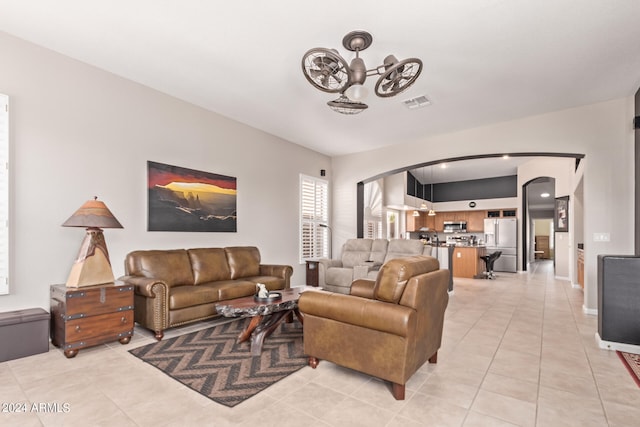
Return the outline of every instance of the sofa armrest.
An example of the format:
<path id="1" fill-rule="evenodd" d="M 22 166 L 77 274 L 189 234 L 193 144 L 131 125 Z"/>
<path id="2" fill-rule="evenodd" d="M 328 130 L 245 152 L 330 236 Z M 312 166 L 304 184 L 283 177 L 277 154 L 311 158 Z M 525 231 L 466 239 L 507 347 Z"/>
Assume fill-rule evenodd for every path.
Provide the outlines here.
<path id="1" fill-rule="evenodd" d="M 380 269 L 381 263 L 370 261 L 371 262 L 366 262 L 362 264 L 357 265 L 353 267 L 353 275 L 352 279 L 354 280 L 366 278 L 368 277 L 369 272 L 373 271 L 377 271 Z"/>
<path id="2" fill-rule="evenodd" d="M 293 273 L 293 268 L 288 265 L 274 265 L 260 264 L 260 275 L 266 275 L 278 277 L 286 279 L 291 277 Z"/>
<path id="3" fill-rule="evenodd" d="M 352 282 L 350 290 L 350 295 L 361 297 L 369 299 L 373 299 L 374 291 L 375 281 L 366 279 L 359 279 Z"/>
<path id="4" fill-rule="evenodd" d="M 349 295 L 320 291 L 315 292 L 306 292 L 299 296 L 299 309 L 303 314 L 310 315 L 352 325 L 405 337 L 410 336 L 414 332 L 416 323 L 416 311 L 408 307 Z"/>
<path id="5" fill-rule="evenodd" d="M 160 296 L 168 297 L 168 286 L 164 281 L 153 278 L 150 278 L 138 276 L 121 276 L 118 280 L 134 286 L 135 293 L 146 297 L 153 298 Z"/>
<path id="6" fill-rule="evenodd" d="M 325 269 L 333 267 L 342 267 L 342 261 L 338 259 L 334 259 L 322 258 L 318 260 L 320 266 L 324 267 Z"/>
<path id="7" fill-rule="evenodd" d="M 326 287 L 326 275 L 327 269 L 334 267 L 342 267 L 342 261 L 337 259 L 320 258 L 318 261 L 318 286 L 322 288 Z"/>
<path id="8" fill-rule="evenodd" d="M 260 264 L 260 275 L 269 276 L 273 276 L 285 279 L 285 289 L 290 288 L 290 279 L 293 273 L 293 268 L 288 265 L 280 265 Z"/>

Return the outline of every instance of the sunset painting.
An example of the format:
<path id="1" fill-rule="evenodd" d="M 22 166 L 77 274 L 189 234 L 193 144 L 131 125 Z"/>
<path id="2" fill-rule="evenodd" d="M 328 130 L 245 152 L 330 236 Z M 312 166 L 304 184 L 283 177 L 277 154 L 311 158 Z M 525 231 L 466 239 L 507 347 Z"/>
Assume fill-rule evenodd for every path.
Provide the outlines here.
<path id="1" fill-rule="evenodd" d="M 148 231 L 186 231 L 209 232 L 237 232 L 236 199 L 237 195 L 236 178 L 222 175 L 195 170 L 148 161 Z"/>

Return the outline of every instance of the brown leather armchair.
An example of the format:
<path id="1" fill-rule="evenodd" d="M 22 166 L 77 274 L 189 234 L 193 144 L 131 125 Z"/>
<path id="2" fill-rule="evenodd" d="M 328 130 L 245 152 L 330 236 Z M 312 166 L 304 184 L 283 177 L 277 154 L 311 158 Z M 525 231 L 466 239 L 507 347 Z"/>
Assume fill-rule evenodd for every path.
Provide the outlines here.
<path id="1" fill-rule="evenodd" d="M 445 310 L 448 303 L 448 270 L 440 270 L 438 259 L 428 256 L 414 256 L 390 260 L 382 266 L 375 281 L 360 279 L 353 282 L 350 295 L 320 291 L 305 292 L 299 298 L 299 308 L 304 316 L 304 351 L 309 357 L 309 364 L 315 368 L 321 359 L 392 382 L 392 394 L 398 400 L 404 400 L 406 381 L 427 361 L 437 363 L 437 352 L 441 345 Z"/>

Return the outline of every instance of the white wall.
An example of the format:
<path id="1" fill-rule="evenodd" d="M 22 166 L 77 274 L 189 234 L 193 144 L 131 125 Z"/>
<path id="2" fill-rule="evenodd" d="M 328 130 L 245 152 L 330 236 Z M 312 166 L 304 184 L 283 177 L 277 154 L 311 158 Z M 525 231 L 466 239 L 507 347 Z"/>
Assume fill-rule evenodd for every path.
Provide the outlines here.
<path id="1" fill-rule="evenodd" d="M 592 310 L 597 308 L 597 254 L 633 254 L 633 248 L 633 208 L 633 156 L 633 130 L 631 124 L 634 113 L 632 96 L 625 98 L 599 103 L 443 135 L 419 139 L 414 142 L 356 154 L 337 157 L 332 159 L 334 194 L 333 205 L 334 251 L 347 239 L 356 235 L 356 183 L 388 171 L 419 163 L 469 155 L 536 152 L 586 154 L 583 189 L 584 196 L 585 268 L 585 308 Z M 608 232 L 611 237 L 609 242 L 589 242 L 594 232 Z M 428 109 L 407 113 L 415 115 L 415 120 L 428 120 Z"/>
<path id="2" fill-rule="evenodd" d="M 44 49 L 0 33 L 1 64 L 0 69 L 0 92 L 10 95 L 11 111 L 11 270 L 10 295 L 0 297 L 0 311 L 29 307 L 49 308 L 49 285 L 65 282 L 84 235 L 84 229 L 60 227 L 82 203 L 96 195 L 103 200 L 125 228 L 104 230 L 115 276 L 122 276 L 124 256 L 131 250 L 153 248 L 218 247 L 233 245 L 257 245 L 265 262 L 290 264 L 294 267 L 293 284 L 304 284 L 304 267 L 298 264 L 299 207 L 298 186 L 300 173 L 316 176 L 325 168 L 331 177 L 329 158 L 150 89 Z M 146 160 L 238 177 L 238 233 L 199 233 L 147 232 Z"/>

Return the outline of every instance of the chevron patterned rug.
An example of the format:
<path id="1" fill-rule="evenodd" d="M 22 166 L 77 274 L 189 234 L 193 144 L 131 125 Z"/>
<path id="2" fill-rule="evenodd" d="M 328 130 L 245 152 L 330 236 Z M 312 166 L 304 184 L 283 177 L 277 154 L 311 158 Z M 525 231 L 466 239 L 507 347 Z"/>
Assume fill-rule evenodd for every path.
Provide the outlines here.
<path id="1" fill-rule="evenodd" d="M 297 320 L 293 323 L 282 323 L 264 342 L 263 350 L 260 356 L 252 357 L 250 353 L 250 342 L 236 344 L 237 336 L 250 319 L 242 319 L 133 349 L 128 352 L 157 368 L 174 379 L 214 401 L 229 407 L 233 407 L 308 364 L 308 359 L 303 353 L 302 326 Z"/>

